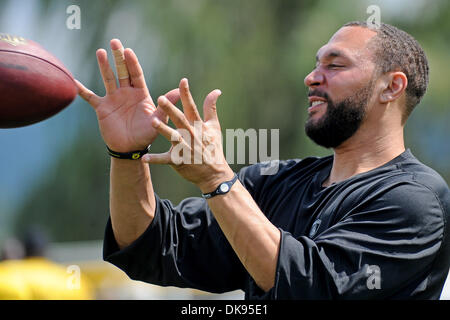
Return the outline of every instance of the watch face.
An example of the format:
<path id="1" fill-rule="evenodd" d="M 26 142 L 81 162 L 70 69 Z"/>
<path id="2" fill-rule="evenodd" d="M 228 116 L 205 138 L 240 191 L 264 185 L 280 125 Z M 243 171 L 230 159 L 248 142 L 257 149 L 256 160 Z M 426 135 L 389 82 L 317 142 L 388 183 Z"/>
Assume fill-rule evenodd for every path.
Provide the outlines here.
<path id="1" fill-rule="evenodd" d="M 228 185 L 224 183 L 224 185 L 223 183 L 220 187 L 220 191 L 223 192 L 227 192 L 229 190 L 229 186 Z"/>

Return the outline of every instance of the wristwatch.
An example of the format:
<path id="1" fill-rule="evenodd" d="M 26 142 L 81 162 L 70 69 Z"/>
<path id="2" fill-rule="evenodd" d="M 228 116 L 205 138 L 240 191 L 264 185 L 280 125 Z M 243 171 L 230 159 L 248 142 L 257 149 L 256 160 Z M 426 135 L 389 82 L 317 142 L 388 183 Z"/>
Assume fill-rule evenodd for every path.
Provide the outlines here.
<path id="1" fill-rule="evenodd" d="M 234 174 L 234 176 L 232 180 L 223 182 L 217 187 L 217 189 L 212 192 L 204 194 L 202 194 L 202 197 L 206 199 L 209 199 L 217 195 L 221 195 L 225 194 L 229 192 L 232 186 L 236 181 L 238 178 L 237 174 Z"/>

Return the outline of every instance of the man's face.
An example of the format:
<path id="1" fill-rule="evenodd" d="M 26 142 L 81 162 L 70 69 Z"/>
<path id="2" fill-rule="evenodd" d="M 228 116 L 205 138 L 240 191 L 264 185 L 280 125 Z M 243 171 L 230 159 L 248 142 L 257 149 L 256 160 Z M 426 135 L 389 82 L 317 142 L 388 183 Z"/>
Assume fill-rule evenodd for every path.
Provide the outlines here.
<path id="1" fill-rule="evenodd" d="M 338 30 L 328 43 L 318 50 L 316 67 L 305 79 L 305 83 L 308 87 L 309 105 L 308 112 L 309 116 L 305 126 L 306 133 L 316 143 L 327 148 L 336 148 L 353 135 L 358 129 L 364 119 L 369 106 L 369 101 L 372 95 L 374 82 L 373 76 L 375 67 L 366 43 L 377 33 L 369 29 L 358 27 L 345 27 Z"/>

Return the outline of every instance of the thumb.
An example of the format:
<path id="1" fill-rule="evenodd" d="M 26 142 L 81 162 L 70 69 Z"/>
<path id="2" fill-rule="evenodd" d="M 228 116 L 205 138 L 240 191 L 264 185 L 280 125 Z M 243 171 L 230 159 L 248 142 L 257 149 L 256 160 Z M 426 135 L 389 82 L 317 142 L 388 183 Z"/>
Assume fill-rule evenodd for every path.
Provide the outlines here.
<path id="1" fill-rule="evenodd" d="M 209 93 L 206 97 L 204 101 L 203 107 L 204 121 L 206 122 L 211 120 L 215 120 L 218 121 L 217 111 L 216 104 L 218 97 L 223 93 L 218 89 L 216 89 Z"/>
<path id="2" fill-rule="evenodd" d="M 97 108 L 100 103 L 101 98 L 94 93 L 83 85 L 79 80 L 74 79 L 77 88 L 77 92 L 79 96 L 83 98 L 86 101 L 95 109 Z"/>

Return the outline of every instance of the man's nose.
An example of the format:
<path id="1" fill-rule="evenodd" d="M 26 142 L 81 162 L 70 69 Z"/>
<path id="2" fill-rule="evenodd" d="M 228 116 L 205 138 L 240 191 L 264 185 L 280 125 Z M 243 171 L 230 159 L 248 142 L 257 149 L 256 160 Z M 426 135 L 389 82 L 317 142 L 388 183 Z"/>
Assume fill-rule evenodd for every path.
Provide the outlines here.
<path id="1" fill-rule="evenodd" d="M 304 82 L 307 87 L 312 87 L 321 85 L 324 81 L 324 77 L 322 73 L 315 69 L 305 77 Z"/>

